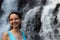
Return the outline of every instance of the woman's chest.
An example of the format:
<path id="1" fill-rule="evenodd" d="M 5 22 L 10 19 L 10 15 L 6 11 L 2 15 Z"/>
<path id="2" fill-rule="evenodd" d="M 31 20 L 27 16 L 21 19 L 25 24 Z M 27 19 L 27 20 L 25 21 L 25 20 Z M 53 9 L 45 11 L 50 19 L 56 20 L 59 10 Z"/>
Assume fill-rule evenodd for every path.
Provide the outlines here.
<path id="1" fill-rule="evenodd" d="M 16 34 L 13 36 L 17 39 L 15 40 L 23 40 L 23 38 L 21 34 Z"/>

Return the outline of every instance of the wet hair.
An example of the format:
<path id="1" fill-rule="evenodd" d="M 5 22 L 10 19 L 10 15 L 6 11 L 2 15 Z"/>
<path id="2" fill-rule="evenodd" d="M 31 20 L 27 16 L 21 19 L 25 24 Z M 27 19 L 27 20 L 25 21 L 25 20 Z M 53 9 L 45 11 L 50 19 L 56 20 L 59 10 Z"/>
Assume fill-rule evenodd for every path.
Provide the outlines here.
<path id="1" fill-rule="evenodd" d="M 19 19 L 23 20 L 22 19 L 22 13 L 15 12 L 11 12 L 8 17 L 8 21 L 10 21 L 10 15 L 14 14 L 18 15 Z M 12 25 L 9 30 L 12 30 L 13 29 Z M 21 23 L 19 28 L 20 30 L 21 28 Z"/>

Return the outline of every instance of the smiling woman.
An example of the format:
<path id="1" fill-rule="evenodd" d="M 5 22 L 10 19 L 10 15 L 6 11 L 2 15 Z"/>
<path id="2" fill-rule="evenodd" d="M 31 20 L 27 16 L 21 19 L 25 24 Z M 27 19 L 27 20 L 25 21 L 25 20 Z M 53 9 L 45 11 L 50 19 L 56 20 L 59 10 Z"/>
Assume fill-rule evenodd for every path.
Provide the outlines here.
<path id="1" fill-rule="evenodd" d="M 11 26 L 11 28 L 9 32 L 5 32 L 2 38 L 2 40 L 26 40 L 26 38 L 24 32 L 20 31 L 21 27 L 22 17 L 21 12 L 20 14 L 16 12 L 11 12 L 9 16 L 8 17 L 9 22 Z"/>

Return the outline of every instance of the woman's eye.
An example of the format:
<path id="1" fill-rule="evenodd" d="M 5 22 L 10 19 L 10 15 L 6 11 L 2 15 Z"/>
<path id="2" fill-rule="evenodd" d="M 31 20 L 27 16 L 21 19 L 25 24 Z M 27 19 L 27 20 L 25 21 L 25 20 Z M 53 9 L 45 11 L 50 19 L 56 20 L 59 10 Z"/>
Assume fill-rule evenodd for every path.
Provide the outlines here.
<path id="1" fill-rule="evenodd" d="M 10 19 L 10 21 L 17 20 L 20 18 L 13 18 L 15 19 Z"/>
<path id="2" fill-rule="evenodd" d="M 10 19 L 10 21 L 13 21 L 13 19 Z"/>

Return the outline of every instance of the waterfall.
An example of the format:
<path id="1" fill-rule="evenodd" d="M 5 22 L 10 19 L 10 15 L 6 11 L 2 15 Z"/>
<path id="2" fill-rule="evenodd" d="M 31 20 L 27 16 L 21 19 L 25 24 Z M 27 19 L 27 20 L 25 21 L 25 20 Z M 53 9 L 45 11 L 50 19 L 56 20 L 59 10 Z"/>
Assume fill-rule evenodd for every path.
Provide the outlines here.
<path id="1" fill-rule="evenodd" d="M 33 20 L 31 19 L 34 19 L 36 14 L 40 9 L 40 6 L 36 7 L 32 9 L 29 10 L 25 15 L 24 19 L 22 23 L 22 31 L 23 29 L 26 33 L 28 38 L 28 40 L 32 40 L 30 36 L 33 35 L 32 33 L 34 29 L 34 25 L 36 25 L 32 23 Z M 30 31 L 29 32 L 29 30 L 30 30 Z"/>
<path id="2" fill-rule="evenodd" d="M 60 40 L 60 0 L 25 0 L 25 1 L 27 1 L 24 5 L 23 4 L 21 5 L 21 9 L 19 9 L 19 11 L 21 11 L 21 9 L 23 9 L 22 12 L 25 13 L 23 14 L 22 27 L 21 30 L 23 30 L 25 33 L 27 37 L 27 40 Z M 5 32 L 9 30 L 10 27 L 9 27 L 10 26 L 9 23 L 7 22 L 7 18 L 10 12 L 15 11 L 15 12 L 18 12 L 18 7 L 20 7 L 20 5 L 18 6 L 18 2 L 19 2 L 19 0 L 3 0 L 3 2 L 1 8 L 3 10 L 3 15 L 1 16 L 1 18 L 0 18 L 0 25 L 2 26 L 0 27 L 0 37 L 2 32 Z M 24 1 L 24 0 L 23 0 Z"/>
<path id="3" fill-rule="evenodd" d="M 53 23 L 55 19 L 56 18 L 56 20 L 59 20 L 59 16 L 55 14 L 58 14 L 58 12 L 55 13 L 53 17 L 53 13 L 55 12 L 54 10 L 55 10 L 55 8 L 56 8 L 57 4 L 59 4 L 60 3 L 60 0 L 57 1 L 57 0 L 47 0 L 47 2 L 46 5 L 43 7 L 43 11 L 42 11 L 42 17 L 41 17 L 42 26 L 41 26 L 41 29 L 39 34 L 42 39 L 42 40 L 60 40 L 60 38 L 58 37 L 58 35 L 57 35 L 59 33 L 55 34 L 56 32 L 60 31 L 57 28 L 58 23 L 57 24 Z M 57 12 L 58 10 L 56 10 Z M 55 31 L 56 29 L 57 31 Z M 57 18 L 56 17 L 57 16 Z M 53 12 L 54 11 L 54 12 Z M 60 14 L 60 13 L 59 13 Z M 58 19 L 57 18 L 58 18 Z M 56 21 L 55 22 L 56 22 Z M 54 24 L 55 24 L 55 25 Z"/>

